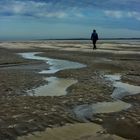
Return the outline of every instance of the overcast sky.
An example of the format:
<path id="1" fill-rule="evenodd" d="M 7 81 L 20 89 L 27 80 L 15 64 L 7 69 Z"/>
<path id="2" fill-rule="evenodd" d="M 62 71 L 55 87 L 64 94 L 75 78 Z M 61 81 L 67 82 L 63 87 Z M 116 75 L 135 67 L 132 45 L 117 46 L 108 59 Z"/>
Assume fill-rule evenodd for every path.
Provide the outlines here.
<path id="1" fill-rule="evenodd" d="M 0 0 L 0 39 L 28 39 L 62 38 L 90 38 L 91 31 L 95 28 L 99 34 L 99 37 L 140 37 L 140 0 Z"/>

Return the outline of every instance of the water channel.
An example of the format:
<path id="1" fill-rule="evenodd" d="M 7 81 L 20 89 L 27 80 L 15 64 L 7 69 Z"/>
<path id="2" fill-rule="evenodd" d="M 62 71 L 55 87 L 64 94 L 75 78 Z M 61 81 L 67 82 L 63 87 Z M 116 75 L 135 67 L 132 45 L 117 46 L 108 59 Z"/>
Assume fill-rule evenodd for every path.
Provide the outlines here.
<path id="1" fill-rule="evenodd" d="M 55 96 L 66 95 L 67 93 L 67 88 L 73 84 L 77 83 L 77 80 L 73 79 L 65 78 L 49 77 L 45 77 L 45 79 L 48 83 L 48 84 L 41 86 L 35 89 L 33 89 L 29 91 L 28 92 L 29 95 L 40 96 Z M 39 54 L 42 52 L 31 52 L 27 53 L 19 53 L 23 58 L 28 59 L 41 60 L 46 62 L 50 66 L 49 69 L 40 71 L 39 73 L 42 74 L 53 74 L 61 70 L 70 69 L 74 69 L 86 67 L 86 65 L 75 62 L 63 60 L 55 59 L 53 59 L 46 57 L 37 56 L 37 54 Z"/>
<path id="2" fill-rule="evenodd" d="M 115 75 L 105 75 L 105 77 L 106 79 L 111 81 L 112 82 L 115 89 L 114 90 L 111 96 L 112 98 L 117 99 L 121 99 L 126 96 L 129 95 L 134 95 L 140 93 L 140 86 L 135 86 L 127 83 L 123 83 L 121 80 L 121 75 L 117 74 Z"/>
<path id="3" fill-rule="evenodd" d="M 109 102 L 99 102 L 95 104 L 86 104 L 77 106 L 73 109 L 73 113 L 74 111 L 76 117 L 84 121 L 93 116 L 94 114 L 99 113 L 105 113 L 116 112 L 121 111 L 127 109 L 131 107 L 131 104 L 126 103 L 120 100 L 122 98 L 127 95 L 133 95 L 139 93 L 140 89 L 140 87 L 139 86 L 135 86 L 125 83 L 121 82 L 121 75 L 105 75 L 104 78 L 112 82 L 114 87 L 114 90 L 111 96 L 114 100 L 115 101 Z M 55 96 L 66 95 L 67 93 L 67 88 L 73 84 L 74 84 L 78 81 L 74 79 L 67 79 L 55 77 L 45 77 L 45 78 L 48 82 L 48 84 L 39 87 L 35 89 L 33 89 L 35 97 L 36 96 Z M 44 57 L 38 56 L 36 55 L 40 53 L 38 52 L 33 52 L 29 53 L 20 53 L 21 56 L 27 59 L 41 60 L 46 62 L 46 63 L 50 65 L 50 68 L 47 70 L 43 70 L 39 72 L 40 74 L 43 73 L 51 74 L 61 70 L 68 69 L 73 69 L 86 67 L 86 65 L 75 62 L 65 60 L 55 59 Z M 33 93 L 31 92 L 29 91 L 29 93 Z"/>
<path id="4" fill-rule="evenodd" d="M 128 95 L 133 95 L 139 93 L 140 89 L 140 87 L 138 86 L 129 85 L 129 84 L 121 82 L 121 75 L 105 75 L 104 78 L 112 82 L 114 87 L 114 90 L 111 96 L 112 97 L 114 101 L 110 102 L 99 102 L 95 104 L 85 104 L 77 106 L 73 109 L 73 111 L 78 119 L 87 122 L 88 118 L 92 118 L 94 114 L 99 113 L 105 113 L 116 112 L 127 109 L 131 107 L 131 104 L 126 103 L 120 100 L 125 96 Z M 104 131 L 102 127 L 99 125 L 92 123 L 82 123 L 80 124 L 75 124 L 53 129 L 48 129 L 45 131 L 40 133 L 40 132 L 35 133 L 24 137 L 19 137 L 19 139 L 17 140 L 47 140 L 45 139 L 54 140 L 66 140 L 64 139 L 71 140 L 79 140 L 82 138 L 89 136 L 93 139 L 98 140 L 110 139 L 115 140 L 125 140 L 125 139 L 115 135 L 103 134 L 99 134 L 98 136 L 98 132 L 103 131 Z M 72 84 L 76 83 L 78 81 L 74 79 L 64 79 L 56 77 L 45 77 L 45 79 L 49 82 L 45 86 L 41 86 L 35 89 L 34 88 L 35 96 L 56 96 L 65 95 L 67 94 L 66 89 Z M 31 53 L 20 53 L 21 56 L 27 59 L 32 59 L 45 61 L 46 63 L 50 65 L 50 66 L 49 70 L 43 70 L 38 73 L 54 73 L 60 70 L 67 69 L 82 68 L 86 66 L 82 64 L 69 61 L 54 59 L 49 58 L 45 57 L 36 56 L 36 54 L 40 54 L 35 52 Z"/>

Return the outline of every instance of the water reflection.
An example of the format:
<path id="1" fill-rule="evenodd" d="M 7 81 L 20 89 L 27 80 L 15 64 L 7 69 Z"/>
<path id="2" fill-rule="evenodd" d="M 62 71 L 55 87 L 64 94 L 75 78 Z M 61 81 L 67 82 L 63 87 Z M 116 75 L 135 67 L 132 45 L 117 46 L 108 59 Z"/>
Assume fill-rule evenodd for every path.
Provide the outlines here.
<path id="1" fill-rule="evenodd" d="M 114 100 L 113 102 L 99 102 L 95 104 L 89 104 L 91 105 L 83 104 L 85 105 L 80 105 L 74 108 L 73 110 L 77 118 L 84 121 L 88 121 L 88 119 L 93 118 L 93 115 L 99 113 L 105 113 L 118 112 L 124 110 L 125 110 L 131 107 L 131 104 L 126 103 L 120 100 L 124 97 L 128 95 L 134 95 L 140 93 L 140 86 L 137 86 L 131 85 L 127 83 L 123 83 L 121 80 L 121 75 L 117 74 L 119 75 L 105 75 L 106 80 L 108 80 L 112 82 L 114 87 L 114 90 L 111 96 Z"/>
<path id="2" fill-rule="evenodd" d="M 140 86 L 135 86 L 127 83 L 123 83 L 121 80 L 121 75 L 105 75 L 105 77 L 108 81 L 109 80 L 113 82 L 114 89 L 115 88 L 111 96 L 112 98 L 116 99 L 120 99 L 124 97 L 125 96 L 130 95 L 134 95 L 140 93 Z"/>
<path id="3" fill-rule="evenodd" d="M 44 79 L 49 83 L 43 86 L 41 86 L 35 89 L 28 92 L 30 95 L 41 96 L 57 96 L 66 95 L 67 93 L 66 89 L 73 84 L 74 84 L 78 81 L 73 79 L 68 79 L 53 77 L 49 77 Z"/>
<path id="4" fill-rule="evenodd" d="M 38 53 L 40 52 L 32 52 L 28 53 L 20 53 L 21 56 L 27 59 L 41 60 L 46 62 L 46 63 L 50 65 L 49 70 L 43 70 L 40 72 L 39 73 L 49 74 L 50 72 L 50 74 L 55 73 L 58 71 L 68 69 L 74 69 L 86 67 L 86 65 L 79 63 L 65 60 L 57 59 L 48 58 L 48 57 L 37 56 L 37 54 L 39 54 L 42 52 Z"/>
<path id="5" fill-rule="evenodd" d="M 68 79 L 53 77 L 46 77 L 45 80 L 49 83 L 47 84 L 39 87 L 28 91 L 29 95 L 40 96 L 57 96 L 66 95 L 67 93 L 66 89 L 73 84 L 74 84 L 78 81 L 73 79 Z M 87 66 L 76 62 L 69 61 L 57 59 L 52 59 L 47 57 L 35 56 L 40 53 L 42 52 L 31 52 L 29 53 L 19 53 L 21 56 L 27 59 L 41 60 L 46 62 L 46 63 L 50 65 L 49 69 L 47 70 L 43 70 L 38 73 L 48 74 L 52 74 L 57 72 L 58 71 L 66 69 L 73 69 L 86 67 Z"/>
<path id="6" fill-rule="evenodd" d="M 128 109 L 130 106 L 131 108 L 131 105 L 122 101 L 118 100 L 119 101 L 109 102 L 99 102 L 95 104 L 86 104 L 78 106 L 73 110 L 76 115 L 76 117 L 80 119 L 80 120 L 87 121 L 92 118 L 93 118 L 93 114 L 102 113 L 107 113 L 116 112 Z"/>

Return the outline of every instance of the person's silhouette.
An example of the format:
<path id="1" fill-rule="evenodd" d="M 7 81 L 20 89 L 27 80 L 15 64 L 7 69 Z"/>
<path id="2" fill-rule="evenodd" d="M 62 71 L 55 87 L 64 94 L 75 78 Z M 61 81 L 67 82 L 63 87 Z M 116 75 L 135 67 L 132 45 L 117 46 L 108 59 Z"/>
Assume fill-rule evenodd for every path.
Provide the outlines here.
<path id="1" fill-rule="evenodd" d="M 93 30 L 93 33 L 91 35 L 91 39 L 93 43 L 93 49 L 96 49 L 96 42 L 98 39 L 98 33 L 97 35 L 96 30 Z"/>

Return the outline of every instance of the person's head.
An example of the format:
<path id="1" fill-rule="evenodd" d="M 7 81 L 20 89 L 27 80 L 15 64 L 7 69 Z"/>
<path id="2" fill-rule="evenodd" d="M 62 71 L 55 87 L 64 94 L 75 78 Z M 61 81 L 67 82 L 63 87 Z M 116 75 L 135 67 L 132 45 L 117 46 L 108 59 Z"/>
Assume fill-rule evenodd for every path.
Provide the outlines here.
<path id="1" fill-rule="evenodd" d="M 94 32 L 96 32 L 95 28 L 93 31 Z"/>

